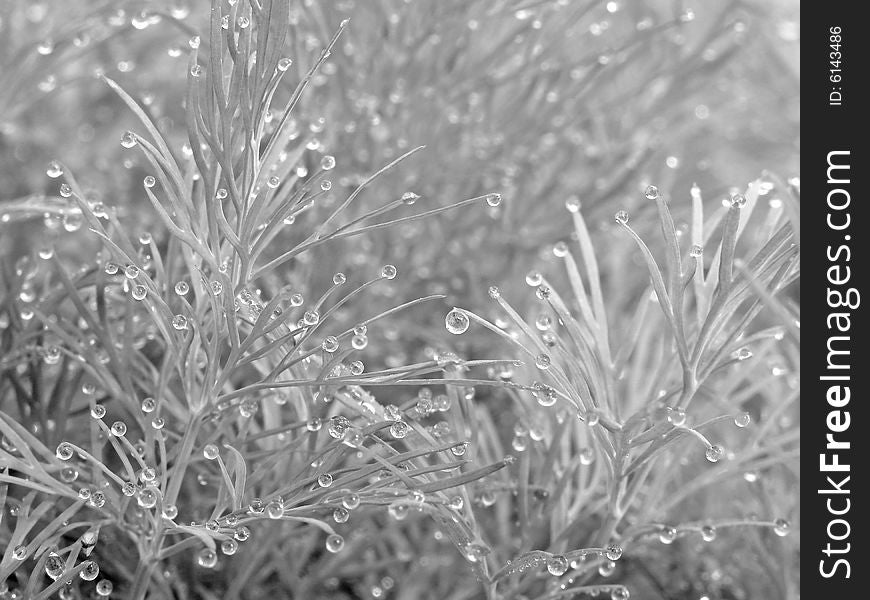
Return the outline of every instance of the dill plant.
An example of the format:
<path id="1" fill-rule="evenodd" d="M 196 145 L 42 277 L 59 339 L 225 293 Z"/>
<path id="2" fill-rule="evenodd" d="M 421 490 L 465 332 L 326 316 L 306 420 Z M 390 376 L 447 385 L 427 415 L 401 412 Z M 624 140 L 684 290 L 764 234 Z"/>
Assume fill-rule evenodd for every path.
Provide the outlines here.
<path id="1" fill-rule="evenodd" d="M 112 206 L 73 176 L 74 169 L 54 160 L 46 171 L 52 191 L 3 204 L 4 223 L 43 222 L 57 240 L 6 264 L 0 278 L 0 549 L 2 597 L 427 598 L 695 597 L 793 597 L 797 509 L 788 499 L 797 457 L 798 308 L 786 298 L 799 276 L 797 187 L 768 174 L 711 214 L 695 188 L 685 229 L 656 189 L 629 201 L 613 230 L 589 228 L 671 148 L 692 141 L 678 126 L 686 106 L 738 50 L 739 3 L 724 3 L 699 38 L 689 37 L 690 10 L 657 7 L 655 18 L 588 3 L 443 2 L 430 14 L 414 3 L 212 2 L 207 24 L 197 31 L 180 2 L 153 11 L 136 2 L 100 3 L 76 17 L 74 32 L 58 24 L 22 45 L 20 56 L 52 40 L 39 70 L 4 54 L 0 103 L 9 119 L 26 113 L 33 82 L 45 94 L 92 73 L 139 122 L 105 153 L 142 179 L 130 202 Z M 108 48 L 125 28 L 145 29 L 162 20 L 191 38 L 185 48 L 170 47 L 187 72 L 178 119 L 156 116 L 149 97 L 75 62 L 88 49 Z M 565 269 L 544 265 L 524 277 L 538 300 L 515 305 L 517 264 L 531 261 L 542 242 Z M 570 239 L 552 209 L 572 193 L 567 206 L 575 229 Z M 560 43 L 573 30 L 586 30 L 580 55 Z M 647 268 L 651 288 L 639 291 L 635 268 Z M 98 247 L 98 260 L 81 263 L 85 243 Z M 489 311 L 481 280 L 497 281 Z M 371 209 L 374 192 L 391 198 Z M 450 312 L 446 293 L 463 298 Z M 614 35 L 599 36 L 605 19 Z M 439 199 L 474 195 L 456 204 Z"/>
<path id="2" fill-rule="evenodd" d="M 705 215 L 700 189 L 692 187 L 690 220 L 678 228 L 665 198 L 654 185 L 645 189 L 645 200 L 655 207 L 664 243 L 659 258 L 633 229 L 627 210 L 615 213 L 616 226 L 628 234 L 642 258 L 650 283 L 646 291 L 633 297 L 633 315 L 618 303 L 616 319 L 604 293 L 598 257 L 576 196 L 565 202 L 575 227 L 574 243 L 558 242 L 551 250 L 565 270 L 547 277 L 535 269 L 524 278 L 539 300 L 527 319 L 517 312 L 494 285 L 488 292 L 502 314 L 494 322 L 457 307 L 445 317 L 449 332 L 460 335 L 476 327 L 491 331 L 521 353 L 528 368 L 493 371 L 493 376 L 515 384 L 497 399 L 510 404 L 513 434 L 508 440 L 479 441 L 497 453 L 503 444 L 518 456 L 517 473 L 504 500 L 511 508 L 488 523 L 496 556 L 492 575 L 493 597 L 561 598 L 608 593 L 615 599 L 628 598 L 632 588 L 646 598 L 691 594 L 698 573 L 684 572 L 679 558 L 667 559 L 672 543 L 691 553 L 716 552 L 712 541 L 726 539 L 727 548 L 757 555 L 761 568 L 739 561 L 730 567 L 724 582 L 698 582 L 697 594 L 710 590 L 745 597 L 793 597 L 797 554 L 786 539 L 798 505 L 781 499 L 789 494 L 780 485 L 793 476 L 799 455 L 799 432 L 792 427 L 799 398 L 799 317 L 788 291 L 799 278 L 797 187 L 770 175 L 751 183 L 745 194 L 734 191 L 712 215 Z M 492 409 L 477 414 L 476 431 L 507 428 Z M 483 481 L 479 488 L 490 494 L 504 491 Z"/>
<path id="3" fill-rule="evenodd" d="M 389 214 L 413 204 L 408 194 L 349 219 L 344 211 L 379 175 L 400 162 L 401 157 L 365 179 L 343 202 L 328 203 L 331 170 L 338 168 L 334 156 L 319 151 L 315 170 L 308 174 L 301 157 L 321 149 L 315 139 L 301 137 L 291 111 L 342 32 L 344 22 L 281 106 L 271 103 L 292 61 L 283 51 L 290 24 L 270 14 L 287 11 L 287 1 L 261 4 L 213 2 L 208 33 L 190 38 L 186 100 L 187 146 L 175 152 L 144 107 L 112 79 L 100 77 L 141 121 L 142 133 L 127 130 L 119 139 L 123 151 L 141 152 L 150 167 L 140 189 L 159 218 L 160 229 L 132 234 L 113 207 L 92 198 L 62 163 L 53 160 L 45 173 L 59 182 L 58 198 L 14 205 L 12 213 L 45 212 L 46 223 L 80 235 L 93 234 L 102 245 L 97 263 L 74 269 L 52 248 L 21 257 L 3 279 L 3 396 L 0 492 L 13 526 L 4 518 L 1 576 L 5 596 L 36 598 L 116 593 L 130 598 L 171 597 L 180 585 L 197 593 L 239 596 L 274 585 L 276 563 L 262 564 L 262 549 L 310 557 L 325 568 L 318 577 L 304 560 L 295 566 L 298 594 L 319 593 L 328 574 L 340 573 L 326 557 L 349 552 L 361 541 L 340 535 L 352 514 L 378 509 L 398 519 L 422 510 L 444 524 L 455 544 L 466 546 L 477 534 L 462 512 L 461 486 L 504 468 L 506 460 L 466 466 L 464 432 L 424 424 L 425 419 L 459 405 L 458 393 L 421 395 L 409 405 L 381 404 L 365 387 L 421 384 L 440 373 L 471 367 L 449 353 L 397 369 L 367 370 L 358 357 L 381 318 L 434 297 L 416 298 L 398 306 L 375 309 L 348 324 L 340 317 L 343 306 L 397 277 L 397 269 L 389 264 L 362 278 L 336 273 L 322 290 L 284 285 L 277 271 L 313 248 L 461 206 L 498 202 L 494 194 L 392 219 Z M 303 228 L 303 236 L 286 235 L 286 228 Z M 281 527 L 257 525 L 262 521 L 280 522 Z M 193 580 L 178 580 L 193 568 Z M 226 561 L 236 568 L 213 569 Z M 280 582 L 293 575 L 282 568 Z"/>

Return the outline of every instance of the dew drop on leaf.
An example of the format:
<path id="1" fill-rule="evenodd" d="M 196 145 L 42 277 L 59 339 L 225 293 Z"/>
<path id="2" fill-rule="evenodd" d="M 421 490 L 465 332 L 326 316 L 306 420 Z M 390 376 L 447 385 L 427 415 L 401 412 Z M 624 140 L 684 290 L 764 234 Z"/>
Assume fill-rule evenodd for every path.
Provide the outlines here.
<path id="1" fill-rule="evenodd" d="M 64 172 L 62 167 L 59 162 L 55 161 L 51 161 L 48 166 L 46 172 L 47 176 L 53 178 L 57 178 L 63 175 Z"/>
<path id="2" fill-rule="evenodd" d="M 113 585 L 111 581 L 106 579 L 102 579 L 96 584 L 95 589 L 97 595 L 102 597 L 106 597 L 110 596 L 113 590 Z"/>
<path id="3" fill-rule="evenodd" d="M 98 576 L 100 571 L 99 566 L 95 561 L 91 560 L 86 562 L 85 566 L 79 574 L 80 578 L 85 581 L 93 581 Z"/>
<path id="4" fill-rule="evenodd" d="M 137 145 L 138 141 L 136 134 L 131 131 L 126 131 L 121 138 L 121 144 L 124 148 L 128 149 L 132 148 Z"/>
<path id="5" fill-rule="evenodd" d="M 786 520 L 781 518 L 774 521 L 774 533 L 778 536 L 783 537 L 789 534 L 790 528 L 790 523 Z"/>
<path id="6" fill-rule="evenodd" d="M 196 562 L 201 567 L 210 569 L 215 567 L 217 563 L 217 554 L 209 548 L 202 548 L 196 555 Z"/>
<path id="7" fill-rule="evenodd" d="M 470 320 L 466 312 L 457 308 L 454 308 L 448 312 L 445 318 L 445 324 L 447 331 L 454 335 L 458 335 L 466 332 L 469 328 L 470 324 Z"/>
<path id="8" fill-rule="evenodd" d="M 331 553 L 338 553 L 344 548 L 345 542 L 343 537 L 337 534 L 332 534 L 326 537 L 326 549 Z"/>
<path id="9" fill-rule="evenodd" d="M 701 526 L 701 534 L 702 538 L 705 542 L 709 542 L 713 541 L 716 537 L 717 533 L 716 528 L 712 525 L 707 525 Z"/>
<path id="10" fill-rule="evenodd" d="M 493 207 L 497 207 L 501 204 L 502 200 L 501 194 L 497 193 L 491 193 L 486 195 L 485 199 L 488 206 Z"/>
<path id="11" fill-rule="evenodd" d="M 719 445 L 712 445 L 706 449 L 705 454 L 707 460 L 712 463 L 717 463 L 723 457 L 724 453 L 724 449 Z"/>
<path id="12" fill-rule="evenodd" d="M 554 555 L 547 560 L 547 569 L 550 574 L 554 576 L 560 576 L 567 572 L 569 566 L 569 562 L 565 556 L 559 555 Z"/>
<path id="13" fill-rule="evenodd" d="M 663 526 L 659 533 L 659 541 L 663 544 L 671 544 L 676 538 L 677 534 L 677 530 L 673 527 L 667 526 Z"/>

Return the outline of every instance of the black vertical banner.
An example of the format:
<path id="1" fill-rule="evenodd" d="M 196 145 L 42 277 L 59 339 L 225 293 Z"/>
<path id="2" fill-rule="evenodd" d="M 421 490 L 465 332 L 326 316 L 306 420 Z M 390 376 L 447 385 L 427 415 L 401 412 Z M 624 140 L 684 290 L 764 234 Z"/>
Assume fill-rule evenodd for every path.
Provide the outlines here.
<path id="1" fill-rule="evenodd" d="M 870 58 L 867 32 L 859 15 L 863 3 L 842 1 L 803 4 L 801 46 L 802 62 L 802 208 L 808 217 L 802 230 L 803 294 L 803 340 L 801 421 L 802 427 L 801 585 L 804 598 L 853 598 L 866 597 L 863 513 L 866 507 L 868 445 L 867 382 L 870 374 L 865 362 L 870 353 L 863 302 L 869 302 L 864 273 L 870 266 L 870 256 L 867 252 L 868 220 L 866 182 L 870 177 L 865 150 L 867 131 L 864 114 L 868 109 L 865 74 Z"/>

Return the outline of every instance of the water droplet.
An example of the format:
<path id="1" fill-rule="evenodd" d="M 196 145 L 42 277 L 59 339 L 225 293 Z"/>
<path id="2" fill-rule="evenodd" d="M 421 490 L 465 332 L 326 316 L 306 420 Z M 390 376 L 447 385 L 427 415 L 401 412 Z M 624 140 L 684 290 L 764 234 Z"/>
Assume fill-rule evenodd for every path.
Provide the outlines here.
<path id="1" fill-rule="evenodd" d="M 494 286 L 490 286 L 488 289 L 488 294 L 491 299 L 496 299 L 500 298 L 500 291 L 498 287 Z"/>
<path id="2" fill-rule="evenodd" d="M 140 507 L 148 509 L 152 508 L 156 505 L 159 498 L 159 493 L 156 487 L 149 485 L 138 491 L 137 498 L 137 503 Z"/>
<path id="3" fill-rule="evenodd" d="M 53 53 L 54 49 L 54 41 L 50 39 L 45 39 L 38 43 L 36 49 L 38 54 L 43 56 L 47 56 Z"/>
<path id="4" fill-rule="evenodd" d="M 543 281 L 543 277 L 541 273 L 536 271 L 530 271 L 525 277 L 525 281 L 528 286 L 533 287 L 537 287 L 541 285 Z"/>
<path id="5" fill-rule="evenodd" d="M 713 541 L 716 537 L 717 533 L 716 528 L 712 525 L 707 524 L 701 527 L 701 534 L 702 538 L 705 542 L 709 542 Z"/>
<path id="6" fill-rule="evenodd" d="M 221 294 L 223 290 L 223 287 L 221 282 L 217 280 L 210 281 L 210 289 L 213 295 L 217 296 Z"/>
<path id="7" fill-rule="evenodd" d="M 781 518 L 774 521 L 774 531 L 777 536 L 784 537 L 789 534 L 790 528 L 790 523 L 786 520 Z"/>
<path id="8" fill-rule="evenodd" d="M 161 417 L 156 417 L 152 420 L 151 424 L 152 428 L 156 430 L 162 430 L 165 425 L 165 420 Z"/>
<path id="9" fill-rule="evenodd" d="M 678 408 L 669 409 L 667 418 L 669 422 L 676 427 L 680 427 L 685 425 L 687 417 L 685 410 Z"/>
<path id="10" fill-rule="evenodd" d="M 548 355 L 543 353 L 536 356 L 535 360 L 535 364 L 538 369 L 543 370 L 548 370 L 551 365 L 551 357 Z"/>
<path id="11" fill-rule="evenodd" d="M 287 57 L 284 57 L 278 60 L 277 69 L 282 72 L 286 72 L 292 64 L 293 60 Z"/>
<path id="12" fill-rule="evenodd" d="M 333 169 L 336 165 L 336 161 L 334 157 L 330 155 L 326 155 L 322 157 L 320 162 L 321 170 L 328 171 Z"/>
<path id="13" fill-rule="evenodd" d="M 238 548 L 238 542 L 234 539 L 226 539 L 221 542 L 221 549 L 222 553 L 229 556 L 233 555 L 237 552 Z"/>
<path id="14" fill-rule="evenodd" d="M 60 474 L 61 480 L 66 483 L 71 483 L 77 480 L 79 476 L 78 470 L 72 467 L 65 467 L 61 469 Z"/>
<path id="15" fill-rule="evenodd" d="M 276 176 L 272 176 L 268 178 L 267 182 L 267 186 L 272 189 L 276 188 L 280 185 L 281 181 L 279 177 Z"/>
<path id="16" fill-rule="evenodd" d="M 46 574 L 53 580 L 57 580 L 63 573 L 65 564 L 62 558 L 58 554 L 51 552 L 46 560 L 44 568 Z"/>
<path id="17" fill-rule="evenodd" d="M 180 281 L 175 284 L 174 289 L 176 295 L 183 296 L 189 292 L 190 288 L 189 284 L 185 281 Z"/>
<path id="18" fill-rule="evenodd" d="M 121 138 L 121 143 L 122 147 L 128 149 L 132 148 L 137 145 L 138 141 L 137 135 L 131 131 L 126 131 Z"/>
<path id="19" fill-rule="evenodd" d="M 339 347 L 339 342 L 335 336 L 328 336 L 322 341 L 321 346 L 324 351 L 330 353 L 337 351 Z"/>
<path id="20" fill-rule="evenodd" d="M 202 548 L 196 555 L 196 562 L 201 567 L 211 569 L 215 567 L 217 563 L 217 554 L 209 548 Z"/>
<path id="21" fill-rule="evenodd" d="M 623 225 L 627 224 L 629 220 L 629 216 L 627 212 L 623 210 L 619 210 L 621 211 L 616 212 L 614 216 L 616 223 Z"/>
<path id="22" fill-rule="evenodd" d="M 712 445 L 706 449 L 705 454 L 707 460 L 712 463 L 716 463 L 723 457 L 724 453 L 724 449 L 719 445 Z"/>
<path id="23" fill-rule="evenodd" d="M 402 202 L 406 205 L 413 205 L 421 196 L 411 191 L 404 193 L 401 198 Z"/>
<path id="24" fill-rule="evenodd" d="M 266 515 L 271 519 L 281 519 L 284 515 L 284 508 L 283 503 L 276 500 L 274 500 L 267 503 L 265 509 Z"/>
<path id="25" fill-rule="evenodd" d="M 607 547 L 605 552 L 605 556 L 611 561 L 616 561 L 620 559 L 623 555 L 623 551 L 622 547 L 616 544 L 612 544 Z"/>
<path id="26" fill-rule="evenodd" d="M 156 184 L 156 180 L 154 176 L 148 175 L 143 180 L 143 184 L 145 188 L 153 188 Z"/>
<path id="27" fill-rule="evenodd" d="M 47 176 L 51 178 L 58 178 L 64 174 L 63 168 L 59 162 L 55 161 L 51 161 L 48 166 L 46 172 Z"/>
<path id="28" fill-rule="evenodd" d="M 208 460 L 215 460 L 219 455 L 219 451 L 218 446 L 212 443 L 204 445 L 202 452 L 204 457 Z"/>
<path id="29" fill-rule="evenodd" d="M 731 195 L 729 200 L 731 207 L 742 208 L 746 203 L 746 199 L 744 195 L 740 193 L 736 193 Z"/>
<path id="30" fill-rule="evenodd" d="M 345 495 L 342 499 L 342 506 L 349 510 L 353 510 L 359 507 L 361 500 L 360 496 L 357 494 L 352 492 Z"/>
<path id="31" fill-rule="evenodd" d="M 572 196 L 565 200 L 565 206 L 568 211 L 572 213 L 579 213 L 581 207 L 581 203 L 580 199 L 575 196 Z"/>
<path id="32" fill-rule="evenodd" d="M 139 267 L 133 264 L 128 264 L 124 269 L 124 274 L 126 278 L 131 280 L 136 279 L 139 275 L 141 271 L 140 271 Z"/>
<path id="33" fill-rule="evenodd" d="M 630 600 L 630 594 L 629 589 L 623 586 L 612 588 L 611 593 L 611 600 Z"/>
<path id="34" fill-rule="evenodd" d="M 344 548 L 345 542 L 343 537 L 337 534 L 332 534 L 326 537 L 326 548 L 329 552 L 334 553 L 338 553 Z"/>
<path id="35" fill-rule="evenodd" d="M 677 531 L 675 528 L 668 526 L 663 526 L 659 533 L 659 539 L 661 543 L 666 544 L 671 544 L 675 540 L 677 535 Z"/>
<path id="36" fill-rule="evenodd" d="M 113 590 L 113 586 L 112 582 L 106 579 L 102 579 L 96 584 L 95 589 L 96 592 L 99 596 L 106 597 L 110 596 Z"/>
<path id="37" fill-rule="evenodd" d="M 136 284 L 131 291 L 131 295 L 134 300 L 140 301 L 144 299 L 147 295 L 147 287 L 141 284 Z"/>
<path id="38" fill-rule="evenodd" d="M 71 459 L 73 455 L 74 451 L 72 446 L 67 442 L 61 442 L 56 449 L 56 457 L 61 460 L 66 461 Z"/>
<path id="39" fill-rule="evenodd" d="M 318 324 L 320 319 L 319 311 L 313 309 L 312 310 L 306 311 L 303 316 L 303 323 L 308 326 L 313 326 Z"/>
<path id="40" fill-rule="evenodd" d="M 191 66 L 190 71 L 190 75 L 194 77 L 199 77 L 202 72 L 202 68 L 199 64 L 195 64 Z"/>
<path id="41" fill-rule="evenodd" d="M 62 353 L 59 347 L 55 346 L 50 346 L 44 349 L 43 357 L 43 361 L 48 365 L 55 365 L 59 363 Z"/>
<path id="42" fill-rule="evenodd" d="M 553 252 L 554 256 L 558 258 L 562 258 L 566 257 L 569 253 L 569 249 L 567 243 L 560 241 L 555 244 L 553 248 Z"/>
<path id="43" fill-rule="evenodd" d="M 172 318 L 171 323 L 172 327 L 177 330 L 186 330 L 188 327 L 188 320 L 186 316 L 178 314 Z"/>
<path id="44" fill-rule="evenodd" d="M 402 439 L 406 437 L 410 428 L 406 422 L 400 420 L 392 423 L 390 427 L 390 433 L 393 438 L 398 439 Z"/>
<path id="45" fill-rule="evenodd" d="M 554 576 L 561 576 L 568 570 L 569 562 L 565 556 L 559 555 L 553 555 L 547 561 L 547 569 L 550 574 Z"/>
<path id="46" fill-rule="evenodd" d="M 397 274 L 397 268 L 393 265 L 385 265 L 381 271 L 381 277 L 391 280 L 395 278 Z"/>
<path id="47" fill-rule="evenodd" d="M 345 274 L 340 272 L 334 274 L 333 279 L 333 284 L 336 285 L 341 285 L 345 283 L 347 279 Z"/>
<path id="48" fill-rule="evenodd" d="M 703 252 L 703 248 L 699 245 L 693 245 L 690 250 L 690 257 L 694 258 L 698 258 L 702 256 Z"/>
<path id="49" fill-rule="evenodd" d="M 490 551 L 486 547 L 476 543 L 467 543 L 464 549 L 464 553 L 467 560 L 473 563 L 482 562 L 485 557 Z"/>
<path id="50" fill-rule="evenodd" d="M 744 347 L 739 349 L 735 352 L 735 356 L 739 361 L 747 360 L 753 356 L 752 350 Z"/>
<path id="51" fill-rule="evenodd" d="M 599 565 L 598 570 L 599 575 L 603 577 L 610 577 L 614 572 L 616 568 L 616 562 L 612 561 L 605 561 Z"/>
<path id="52" fill-rule="evenodd" d="M 61 197 L 68 198 L 72 195 L 72 190 L 70 186 L 66 183 L 62 183 L 59 187 L 59 194 Z"/>
<path id="53" fill-rule="evenodd" d="M 500 205 L 502 201 L 502 196 L 498 193 L 491 193 L 486 195 L 485 199 L 488 206 L 492 207 L 496 207 Z"/>
<path id="54" fill-rule="evenodd" d="M 240 29 L 244 29 L 248 27 L 250 24 L 250 20 L 245 16 L 239 16 L 237 19 L 237 24 Z"/>
<path id="55" fill-rule="evenodd" d="M 320 487 L 325 488 L 330 487 L 333 482 L 333 477 L 328 473 L 324 473 L 317 477 L 317 482 Z"/>
<path id="56" fill-rule="evenodd" d="M 106 413 L 105 407 L 101 404 L 95 404 L 91 409 L 90 413 L 92 417 L 96 419 L 100 419 L 104 417 Z"/>
<path id="57" fill-rule="evenodd" d="M 79 574 L 80 578 L 85 581 L 93 581 L 98 576 L 100 571 L 99 566 L 94 560 L 88 560 L 83 569 Z"/>
<path id="58" fill-rule="evenodd" d="M 348 521 L 350 515 L 349 510 L 343 507 L 339 507 L 333 510 L 333 518 L 335 522 L 340 524 Z"/>
<path id="59" fill-rule="evenodd" d="M 117 437 L 123 437 L 127 432 L 127 428 L 126 424 L 122 421 L 115 421 L 112 425 L 110 430 L 112 434 Z"/>
<path id="60" fill-rule="evenodd" d="M 351 345 L 353 349 L 358 350 L 362 350 L 366 348 L 368 343 L 368 338 L 364 335 L 354 335 L 351 340 Z"/>
<path id="61" fill-rule="evenodd" d="M 734 422 L 736 426 L 740 428 L 744 428 L 748 426 L 751 422 L 751 415 L 747 412 L 743 412 L 738 414 L 734 417 Z"/>
<path id="62" fill-rule="evenodd" d="M 457 308 L 454 308 L 448 312 L 445 318 L 445 325 L 448 332 L 455 335 L 463 334 L 467 331 L 470 325 L 470 320 L 466 312 Z"/>
<path id="63" fill-rule="evenodd" d="M 327 430 L 330 436 L 335 439 L 342 439 L 346 434 L 349 426 L 349 422 L 346 417 L 341 416 L 331 417 Z"/>
<path id="64" fill-rule="evenodd" d="M 259 408 L 259 403 L 257 399 L 250 398 L 243 401 L 238 407 L 240 415 L 244 418 L 250 418 L 254 416 L 257 412 Z"/>
<path id="65" fill-rule="evenodd" d="M 655 200 L 659 198 L 659 191 L 656 186 L 650 185 L 645 189 L 644 193 L 645 197 L 649 200 Z"/>
<path id="66" fill-rule="evenodd" d="M 581 465 L 587 466 L 593 463 L 595 459 L 595 455 L 593 449 L 588 447 L 580 450 L 579 457 Z"/>
<path id="67" fill-rule="evenodd" d="M 18 544 L 13 550 L 12 556 L 16 560 L 22 561 L 25 560 L 28 554 L 26 545 L 22 544 Z"/>

